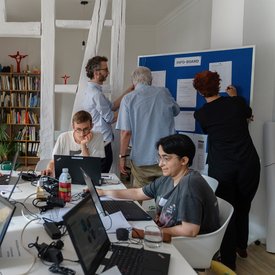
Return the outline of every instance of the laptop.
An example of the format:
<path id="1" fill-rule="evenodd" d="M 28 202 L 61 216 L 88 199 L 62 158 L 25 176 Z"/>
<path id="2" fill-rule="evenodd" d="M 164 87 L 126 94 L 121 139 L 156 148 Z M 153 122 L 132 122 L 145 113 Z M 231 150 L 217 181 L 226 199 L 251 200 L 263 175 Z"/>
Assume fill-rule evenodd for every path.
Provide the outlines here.
<path id="1" fill-rule="evenodd" d="M 147 213 L 133 201 L 119 200 L 107 200 L 101 201 L 99 197 L 92 179 L 89 177 L 88 173 L 86 173 L 82 167 L 80 169 L 81 171 L 86 184 L 91 194 L 93 200 L 99 213 L 102 214 L 106 215 L 121 211 L 127 221 L 135 221 L 152 220 L 152 217 Z"/>
<path id="2" fill-rule="evenodd" d="M 14 184 L 17 180 L 18 177 L 12 176 L 12 173 L 15 169 L 16 164 L 19 153 L 19 151 L 16 151 L 15 155 L 14 156 L 11 169 L 9 174 L 5 174 L 0 177 L 0 185 L 5 185 Z"/>
<path id="3" fill-rule="evenodd" d="M 163 275 L 168 274 L 170 259 L 170 254 L 163 253 L 155 251 L 150 251 L 126 246 L 112 245 L 105 230 L 92 198 L 90 194 L 81 201 L 64 215 L 63 219 L 76 252 L 85 275 L 98 274 L 116 265 L 122 274 L 125 275 L 131 274 L 132 275 Z"/>
<path id="4" fill-rule="evenodd" d="M 5 235 L 7 231 L 9 224 L 15 210 L 15 205 L 11 204 L 7 199 L 1 196 L 0 197 L 0 247 L 2 243 Z"/>
<path id="5" fill-rule="evenodd" d="M 95 157 L 72 156 L 62 155 L 54 155 L 55 171 L 55 177 L 57 180 L 62 172 L 62 168 L 68 168 L 70 176 L 71 176 L 72 180 L 72 184 L 80 184 L 84 185 L 85 183 L 84 179 L 80 170 L 80 167 L 82 167 L 92 179 L 95 184 L 96 185 L 100 185 L 101 173 L 101 158 Z"/>

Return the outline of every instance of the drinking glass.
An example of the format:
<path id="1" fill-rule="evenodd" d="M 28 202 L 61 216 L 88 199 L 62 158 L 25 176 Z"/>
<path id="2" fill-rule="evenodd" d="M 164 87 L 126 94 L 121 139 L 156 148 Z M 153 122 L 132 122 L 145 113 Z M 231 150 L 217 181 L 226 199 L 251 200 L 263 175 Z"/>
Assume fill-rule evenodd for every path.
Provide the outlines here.
<path id="1" fill-rule="evenodd" d="M 162 242 L 162 233 L 160 229 L 156 226 L 152 225 L 145 227 L 144 236 L 144 241 L 145 245 L 146 245 L 151 248 L 157 248 L 161 246 Z"/>

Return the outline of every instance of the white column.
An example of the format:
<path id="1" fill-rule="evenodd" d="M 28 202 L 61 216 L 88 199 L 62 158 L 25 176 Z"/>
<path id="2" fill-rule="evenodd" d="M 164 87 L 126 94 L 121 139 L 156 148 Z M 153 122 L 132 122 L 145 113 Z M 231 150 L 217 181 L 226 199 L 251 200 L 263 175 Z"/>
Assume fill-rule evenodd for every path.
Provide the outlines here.
<path id="1" fill-rule="evenodd" d="M 113 0 L 112 5 L 112 17 L 113 21 L 111 43 L 111 64 L 110 69 L 111 67 L 110 83 L 112 94 L 112 99 L 116 99 L 118 97 L 123 93 L 124 73 L 124 68 L 125 46 L 125 24 L 126 0 Z M 112 146 L 113 150 L 113 159 L 114 159 L 112 168 L 112 172 L 115 172 L 118 176 L 118 166 L 119 144 L 119 135 L 118 131 L 114 130 L 115 137 L 115 141 Z"/>
<path id="2" fill-rule="evenodd" d="M 243 31 L 244 9 L 244 0 L 212 0 L 212 12 L 211 35 L 211 48 L 229 48 L 238 47 L 243 45 Z"/>
<path id="3" fill-rule="evenodd" d="M 264 158 L 263 163 L 264 171 L 265 175 L 266 189 L 266 210 L 267 226 L 266 245 L 266 249 L 268 252 L 275 253 L 275 202 L 274 198 L 275 190 L 275 144 L 274 139 L 275 141 L 275 122 L 265 122 L 264 126 L 263 139 Z"/>
<path id="4" fill-rule="evenodd" d="M 101 37 L 102 29 L 104 24 L 105 16 L 108 4 L 108 0 L 96 0 L 94 7 L 93 14 L 91 19 L 91 23 L 87 41 L 82 65 L 81 70 L 80 77 L 78 85 L 78 90 L 82 90 L 86 87 L 88 79 L 86 75 L 85 67 L 89 59 L 96 55 L 97 55 L 99 45 Z M 73 109 L 72 116 L 74 112 L 74 107 Z"/>
<path id="5" fill-rule="evenodd" d="M 41 0 L 41 19 L 42 25 L 41 48 L 41 102 L 40 125 L 40 153 L 41 151 L 40 159 L 51 159 L 51 156 L 54 143 L 54 94 L 55 72 L 55 0 Z"/>

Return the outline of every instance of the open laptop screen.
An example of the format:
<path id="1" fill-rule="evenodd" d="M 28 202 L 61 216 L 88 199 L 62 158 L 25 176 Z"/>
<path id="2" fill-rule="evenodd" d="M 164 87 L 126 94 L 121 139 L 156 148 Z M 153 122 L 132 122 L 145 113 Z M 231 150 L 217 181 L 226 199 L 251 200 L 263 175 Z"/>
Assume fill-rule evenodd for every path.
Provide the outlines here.
<path id="1" fill-rule="evenodd" d="M 101 216 L 102 213 L 105 217 L 105 210 L 104 210 L 97 192 L 91 179 L 87 174 L 82 168 L 82 167 L 80 168 L 83 175 L 83 177 L 88 188 L 92 197 L 93 201 L 94 202 L 98 212 Z"/>
<path id="2" fill-rule="evenodd" d="M 70 176 L 71 176 L 72 180 L 72 184 L 85 184 L 85 183 L 80 167 L 82 167 L 91 178 L 96 185 L 100 185 L 101 173 L 101 158 L 95 157 L 72 156 L 58 155 L 54 155 L 55 171 L 55 177 L 57 180 L 62 172 L 62 168 L 68 168 Z"/>
<path id="3" fill-rule="evenodd" d="M 96 271 L 101 262 L 104 258 L 110 246 L 110 242 L 106 233 L 105 229 L 97 212 L 96 208 L 90 194 L 80 202 L 62 217 L 69 233 L 71 239 L 74 246 L 82 267 L 85 274 L 95 274 Z"/>
<path id="4" fill-rule="evenodd" d="M 14 155 L 12 164 L 10 172 L 8 175 L 4 175 L 0 177 L 0 184 L 3 185 L 9 185 L 12 178 L 12 173 L 15 169 L 17 160 L 19 153 L 19 151 L 16 151 L 15 155 Z"/>
<path id="5" fill-rule="evenodd" d="M 6 198 L 0 196 L 0 245 L 1 245 L 5 235 L 8 228 L 8 226 L 15 210 L 15 206 L 9 202 Z"/>

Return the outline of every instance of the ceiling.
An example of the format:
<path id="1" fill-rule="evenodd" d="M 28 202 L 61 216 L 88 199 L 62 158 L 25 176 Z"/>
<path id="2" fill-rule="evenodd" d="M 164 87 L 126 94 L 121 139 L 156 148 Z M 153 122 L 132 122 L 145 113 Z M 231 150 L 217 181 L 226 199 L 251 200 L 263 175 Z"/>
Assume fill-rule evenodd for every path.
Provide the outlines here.
<path id="1" fill-rule="evenodd" d="M 126 25 L 155 25 L 176 9 L 183 4 L 187 0 L 126 0 Z M 7 21 L 12 22 L 33 22 L 40 21 L 41 15 L 41 0 L 6 0 Z M 91 18 L 93 8 L 95 0 L 88 0 L 88 4 L 84 6 L 80 4 L 80 0 L 56 0 L 56 19 L 71 20 L 85 19 L 87 20 Z M 110 19 L 110 7 L 113 0 L 109 0 L 109 8 L 107 14 L 106 19 Z"/>

